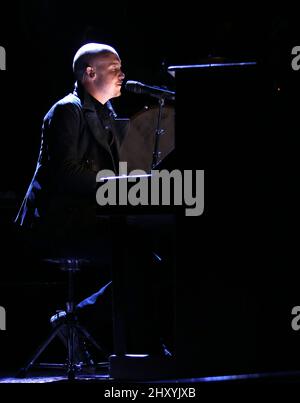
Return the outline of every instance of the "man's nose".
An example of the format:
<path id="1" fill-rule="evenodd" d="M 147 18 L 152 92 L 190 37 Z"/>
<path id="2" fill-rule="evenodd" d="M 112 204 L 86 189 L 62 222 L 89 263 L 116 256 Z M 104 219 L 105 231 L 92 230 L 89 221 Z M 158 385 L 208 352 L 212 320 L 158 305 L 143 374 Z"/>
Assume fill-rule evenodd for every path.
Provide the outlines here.
<path id="1" fill-rule="evenodd" d="M 123 80 L 125 77 L 125 75 L 123 71 L 120 71 L 120 78 Z"/>

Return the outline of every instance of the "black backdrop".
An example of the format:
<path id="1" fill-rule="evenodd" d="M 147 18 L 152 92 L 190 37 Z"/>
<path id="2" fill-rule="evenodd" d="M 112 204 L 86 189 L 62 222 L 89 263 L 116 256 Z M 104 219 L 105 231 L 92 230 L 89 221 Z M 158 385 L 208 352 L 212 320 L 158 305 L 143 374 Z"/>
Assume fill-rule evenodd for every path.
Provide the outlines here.
<path id="1" fill-rule="evenodd" d="M 9 241 L 9 225 L 23 196 L 34 169 L 40 142 L 40 129 L 43 116 L 51 105 L 73 87 L 71 64 L 74 53 L 82 44 L 92 41 L 109 43 L 119 51 L 127 79 L 139 80 L 154 85 L 165 85 L 175 90 L 175 80 L 165 71 L 169 65 L 196 64 L 220 55 L 228 60 L 258 60 L 263 67 L 268 81 L 267 103 L 259 102 L 259 109 L 266 118 L 260 129 L 263 137 L 264 169 L 253 156 L 254 171 L 262 173 L 259 183 L 261 193 L 254 193 L 253 199 L 258 206 L 251 235 L 258 239 L 249 259 L 239 261 L 241 269 L 234 268 L 228 275 L 234 277 L 234 291 L 227 300 L 228 290 L 224 286 L 210 304 L 211 293 L 195 286 L 208 276 L 198 268 L 188 273 L 177 268 L 181 284 L 194 284 L 182 293 L 188 300 L 179 299 L 177 346 L 186 372 L 254 370 L 259 369 L 298 369 L 298 357 L 295 353 L 300 341 L 299 336 L 290 326 L 292 306 L 300 304 L 298 289 L 298 193 L 299 183 L 297 115 L 297 96 L 299 89 L 300 73 L 291 69 L 291 48 L 300 44 L 299 25 L 294 17 L 266 16 L 258 15 L 220 16 L 207 12 L 200 14 L 191 5 L 178 9 L 171 3 L 153 2 L 142 7 L 132 2 L 113 4 L 41 0 L 28 3 L 19 1 L 9 11 L 1 12 L 0 45 L 5 47 L 7 56 L 7 70 L 0 72 L 0 120 L 1 128 L 0 151 L 1 233 L 2 252 L 0 305 L 7 306 L 8 319 L 6 332 L 0 334 L 3 367 L 12 363 L 18 365 L 40 338 L 34 330 L 34 313 L 40 303 L 50 314 L 54 306 L 51 287 L 45 291 L 24 284 L 35 277 L 34 270 L 23 266 L 15 245 Z M 227 267 L 235 255 L 227 240 L 230 229 L 230 218 L 217 237 L 217 247 L 213 248 L 213 241 L 202 231 L 199 238 L 209 243 L 211 254 L 223 253 L 215 263 Z M 153 100 L 124 93 L 114 104 L 119 116 L 129 117 Z M 196 222 L 188 229 L 197 231 L 189 247 L 179 235 L 179 240 L 190 253 L 189 263 L 209 258 L 208 254 L 200 254 Z M 210 147 L 208 152 L 201 154 L 204 161 L 214 160 L 214 169 L 231 176 L 231 186 L 238 185 L 234 180 L 238 168 L 233 166 L 227 171 L 222 158 L 218 161 Z M 201 342 L 201 329 L 194 327 L 201 305 L 207 306 L 204 321 L 211 331 L 202 336 L 210 351 L 215 351 L 211 357 Z M 207 188 L 206 210 L 222 217 L 222 211 L 213 209 L 215 197 L 220 197 L 221 189 L 210 182 Z M 189 125 L 201 128 L 206 142 L 210 131 L 200 116 L 188 115 Z M 202 93 L 195 93 L 191 84 L 190 100 L 193 113 Z M 197 153 L 192 152 L 194 167 L 198 169 L 205 168 Z M 237 306 L 242 306 L 237 315 L 221 315 L 222 309 L 232 309 Z M 194 147 L 202 140 L 192 136 L 187 141 L 179 140 L 183 148 L 187 142 Z M 239 149 L 233 151 L 234 143 L 227 149 L 223 138 L 222 145 L 230 157 L 238 155 Z M 22 337 L 28 337 L 28 351 L 24 351 L 19 342 Z M 209 216 L 205 215 L 205 230 L 210 231 Z M 217 269 L 212 276 L 222 274 L 219 283 L 224 280 L 224 272 Z M 20 295 L 26 304 L 20 306 L 14 295 Z M 220 327 L 212 319 L 214 314 L 221 317 Z M 190 291 L 197 295 L 202 290 L 201 299 L 189 297 Z M 224 342 L 215 347 L 227 328 Z M 238 214 L 232 215 L 232 222 L 237 224 Z M 179 152 L 177 158 L 192 158 Z M 245 318 L 240 328 L 236 318 Z M 240 343 L 234 348 L 237 331 Z M 224 102 L 232 102 L 229 93 Z M 207 179 L 211 178 L 207 161 Z M 194 358 L 189 356 L 191 344 Z M 262 95 L 258 87 L 257 100 Z"/>
<path id="2" fill-rule="evenodd" d="M 116 47 L 121 56 L 127 79 L 139 80 L 154 85 L 165 85 L 171 88 L 176 84 L 166 71 L 168 65 L 193 64 L 200 63 L 210 56 L 224 57 L 228 59 L 260 59 L 266 63 L 274 80 L 274 88 L 279 84 L 282 90 L 289 90 L 287 81 L 293 79 L 292 87 L 299 81 L 296 72 L 290 72 L 291 49 L 297 42 L 299 29 L 295 18 L 271 17 L 241 15 L 234 17 L 222 17 L 210 12 L 199 14 L 193 11 L 193 7 L 175 8 L 172 3 L 163 3 L 153 2 L 149 10 L 143 10 L 133 2 L 125 2 L 114 10 L 113 6 L 103 3 L 97 2 L 90 8 L 80 2 L 36 1 L 29 4 L 21 1 L 14 3 L 13 10 L 2 12 L 1 31 L 1 45 L 7 49 L 7 71 L 1 73 L 1 112 L 3 130 L 1 152 L 1 182 L 6 189 L 12 187 L 23 192 L 32 173 L 39 146 L 41 120 L 50 106 L 73 87 L 73 79 L 71 71 L 72 57 L 79 46 L 89 41 L 107 42 Z M 115 106 L 120 116 L 129 116 L 151 101 L 124 94 L 123 98 L 115 100 Z M 22 169 L 22 175 L 16 167 L 16 160 Z M 18 134 L 17 144 L 11 130 Z M 11 111 L 16 104 L 17 116 Z M 12 120 L 15 127 L 11 128 Z"/>

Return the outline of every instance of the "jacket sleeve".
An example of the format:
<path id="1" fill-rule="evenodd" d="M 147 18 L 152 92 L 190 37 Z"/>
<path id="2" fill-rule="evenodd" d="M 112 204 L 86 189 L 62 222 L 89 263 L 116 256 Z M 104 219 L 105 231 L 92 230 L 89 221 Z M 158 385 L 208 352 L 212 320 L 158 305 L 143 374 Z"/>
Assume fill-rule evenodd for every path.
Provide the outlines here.
<path id="1" fill-rule="evenodd" d="M 82 138 L 83 134 L 80 110 L 77 106 L 71 103 L 56 105 L 52 112 L 44 122 L 43 130 L 45 139 L 47 138 L 49 162 L 51 169 L 52 178 L 54 186 L 60 191 L 65 192 L 87 194 L 95 194 L 96 188 L 96 173 L 89 169 L 82 156 L 82 148 L 87 139 Z"/>

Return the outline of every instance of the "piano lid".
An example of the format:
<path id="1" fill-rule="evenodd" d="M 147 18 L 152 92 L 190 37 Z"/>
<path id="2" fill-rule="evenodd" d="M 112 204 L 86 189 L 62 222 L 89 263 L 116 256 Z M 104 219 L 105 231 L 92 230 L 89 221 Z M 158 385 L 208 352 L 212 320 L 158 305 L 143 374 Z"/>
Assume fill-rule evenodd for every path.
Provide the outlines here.
<path id="1" fill-rule="evenodd" d="M 258 62 L 254 61 L 227 61 L 226 62 L 224 58 L 208 58 L 210 59 L 206 59 L 203 63 L 190 65 L 178 65 L 170 66 L 168 67 L 168 71 L 174 78 L 177 71 L 181 71 L 189 69 L 199 69 L 224 68 L 245 67 L 256 66 Z"/>

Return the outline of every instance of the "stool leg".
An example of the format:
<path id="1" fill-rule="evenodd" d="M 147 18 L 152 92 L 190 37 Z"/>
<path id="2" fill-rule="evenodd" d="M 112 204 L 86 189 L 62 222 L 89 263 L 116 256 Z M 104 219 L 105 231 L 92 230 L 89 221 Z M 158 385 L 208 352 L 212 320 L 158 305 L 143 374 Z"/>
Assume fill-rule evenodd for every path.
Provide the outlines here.
<path id="1" fill-rule="evenodd" d="M 78 324 L 75 324 L 76 328 L 80 331 L 91 344 L 95 346 L 98 350 L 99 351 L 103 354 L 104 354 L 105 358 L 108 358 L 108 354 L 106 350 L 101 347 L 91 335 L 85 328 Z"/>
<path id="2" fill-rule="evenodd" d="M 41 344 L 32 357 L 23 368 L 20 369 L 16 376 L 20 378 L 21 378 L 25 377 L 30 367 L 34 365 L 35 362 L 47 347 L 56 336 L 61 329 L 64 325 L 63 323 L 59 325 L 54 329 L 53 329 L 46 341 Z"/>
<path id="3" fill-rule="evenodd" d="M 68 327 L 68 356 L 67 375 L 69 380 L 74 380 L 75 378 L 75 373 L 76 369 L 74 353 L 75 353 L 74 349 L 75 325 L 71 324 Z"/>

